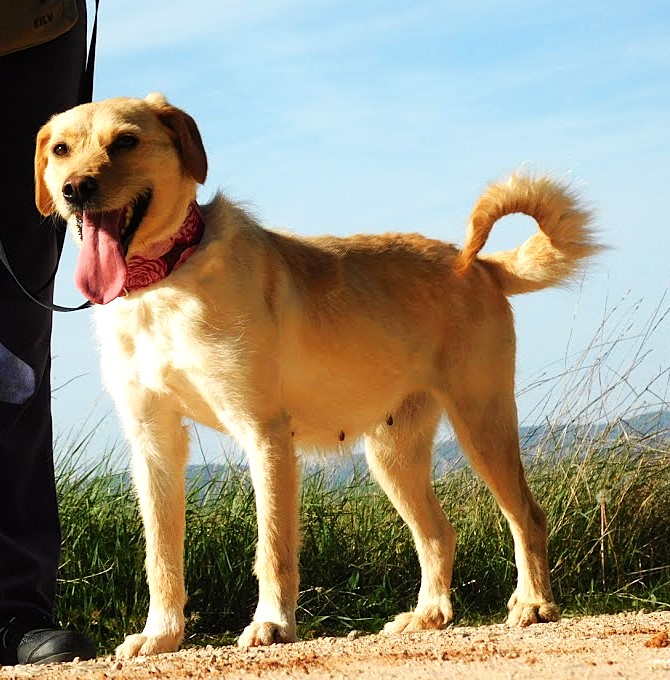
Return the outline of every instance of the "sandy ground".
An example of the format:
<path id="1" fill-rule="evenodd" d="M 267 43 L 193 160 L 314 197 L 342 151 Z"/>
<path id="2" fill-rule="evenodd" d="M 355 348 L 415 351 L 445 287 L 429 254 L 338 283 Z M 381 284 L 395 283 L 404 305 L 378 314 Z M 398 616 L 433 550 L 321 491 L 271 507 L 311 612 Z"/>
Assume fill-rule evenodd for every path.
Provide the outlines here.
<path id="1" fill-rule="evenodd" d="M 444 631 L 409 634 L 389 638 L 377 635 L 359 636 L 354 632 L 347 638 L 324 638 L 295 644 L 245 650 L 230 647 L 189 649 L 176 653 L 119 662 L 110 657 L 84 662 L 43 666 L 20 666 L 0 668 L 0 679 L 81 680 L 140 680 L 160 678 L 304 678 L 424 679 L 447 678 L 477 680 L 525 678 L 531 676 L 589 679 L 596 678 L 639 680 L 670 678 L 670 612 L 643 612 L 571 619 L 519 629 L 498 625 L 471 627 L 456 626 Z"/>

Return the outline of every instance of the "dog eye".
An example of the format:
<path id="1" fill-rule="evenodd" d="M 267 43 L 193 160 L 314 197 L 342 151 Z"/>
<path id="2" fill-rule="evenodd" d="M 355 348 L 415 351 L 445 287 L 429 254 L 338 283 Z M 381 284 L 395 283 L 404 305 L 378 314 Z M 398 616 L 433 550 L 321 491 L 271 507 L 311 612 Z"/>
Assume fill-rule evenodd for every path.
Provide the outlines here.
<path id="1" fill-rule="evenodd" d="M 53 148 L 53 154 L 57 156 L 62 157 L 68 155 L 69 149 L 67 145 L 63 143 L 58 143 Z"/>
<path id="2" fill-rule="evenodd" d="M 135 135 L 131 134 L 122 134 L 113 141 L 112 146 L 113 150 L 120 149 L 129 149 L 135 147 L 139 143 L 139 139 Z"/>

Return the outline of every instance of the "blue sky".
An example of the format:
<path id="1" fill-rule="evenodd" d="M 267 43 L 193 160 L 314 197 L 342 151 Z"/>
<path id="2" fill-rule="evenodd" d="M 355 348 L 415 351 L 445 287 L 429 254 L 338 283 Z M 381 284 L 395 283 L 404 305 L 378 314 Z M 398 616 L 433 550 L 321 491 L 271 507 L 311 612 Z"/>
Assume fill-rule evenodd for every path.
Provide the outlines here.
<path id="1" fill-rule="evenodd" d="M 547 291 L 512 300 L 517 317 L 519 407 L 522 420 L 533 421 L 558 413 L 567 418 L 587 399 L 568 378 L 550 380 L 580 362 L 582 377 L 588 365 L 593 389 L 619 385 L 605 412 L 655 405 L 669 397 L 670 319 L 666 316 L 643 341 L 656 308 L 670 307 L 670 244 L 667 196 L 670 185 L 670 5 L 664 1 L 617 2 L 443 1 L 195 0 L 191 2 L 116 0 L 101 3 L 94 98 L 162 92 L 197 119 L 209 154 L 210 175 L 199 196 L 204 202 L 219 188 L 233 198 L 247 202 L 266 225 L 286 227 L 300 234 L 415 231 L 460 244 L 472 204 L 485 185 L 522 165 L 571 180 L 595 210 L 602 237 L 613 248 L 590 268 L 584 280 L 572 291 Z M 101 387 L 90 312 L 57 316 L 54 333 L 54 429 L 62 440 L 104 418 L 89 447 L 88 456 L 100 456 L 109 443 L 121 439 L 112 406 Z M 507 218 L 494 227 L 488 251 L 516 246 L 535 228 L 528 219 Z M 58 277 L 57 297 L 60 304 L 80 301 L 72 282 L 76 249 L 68 242 Z M 208 452 L 193 454 L 213 461 L 221 454 L 218 440 L 202 434 Z"/>

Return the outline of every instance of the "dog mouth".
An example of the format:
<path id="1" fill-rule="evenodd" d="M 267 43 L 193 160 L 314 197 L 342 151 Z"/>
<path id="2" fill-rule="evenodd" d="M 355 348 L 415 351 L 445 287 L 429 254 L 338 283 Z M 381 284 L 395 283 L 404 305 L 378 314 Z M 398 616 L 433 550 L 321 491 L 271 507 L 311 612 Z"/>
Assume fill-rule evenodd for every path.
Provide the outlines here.
<path id="1" fill-rule="evenodd" d="M 106 304 L 122 294 L 126 285 L 127 268 L 125 259 L 130 245 L 146 214 L 151 203 L 152 192 L 148 189 L 124 207 L 120 209 L 102 212 L 86 210 L 76 214 L 77 231 L 81 241 L 81 246 L 75 274 L 75 282 L 82 293 L 91 301 L 97 304 Z"/>
<path id="2" fill-rule="evenodd" d="M 152 191 L 149 189 L 137 197 L 127 206 L 119 210 L 113 211 L 109 211 L 109 215 L 120 215 L 121 219 L 120 223 L 119 235 L 121 244 L 125 254 L 128 251 L 130 244 L 146 213 L 150 204 L 152 197 Z M 79 240 L 83 242 L 83 228 L 85 215 L 89 218 L 96 213 L 94 211 L 83 211 L 76 213 L 76 223 Z M 102 217 L 105 213 L 101 212 L 97 214 Z"/>

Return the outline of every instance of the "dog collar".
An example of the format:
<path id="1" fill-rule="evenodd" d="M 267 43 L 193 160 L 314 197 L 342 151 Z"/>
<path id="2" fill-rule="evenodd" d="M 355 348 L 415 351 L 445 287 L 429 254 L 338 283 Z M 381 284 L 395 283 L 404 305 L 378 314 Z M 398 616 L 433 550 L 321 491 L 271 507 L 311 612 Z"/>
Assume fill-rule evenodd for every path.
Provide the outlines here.
<path id="1" fill-rule="evenodd" d="M 150 286 L 164 279 L 184 264 L 196 250 L 204 233 L 204 221 L 198 203 L 192 202 L 186 217 L 179 230 L 173 237 L 153 244 L 141 254 L 134 255 L 127 260 L 127 276 L 125 290 L 125 294 Z"/>

